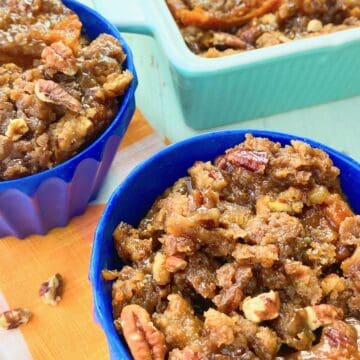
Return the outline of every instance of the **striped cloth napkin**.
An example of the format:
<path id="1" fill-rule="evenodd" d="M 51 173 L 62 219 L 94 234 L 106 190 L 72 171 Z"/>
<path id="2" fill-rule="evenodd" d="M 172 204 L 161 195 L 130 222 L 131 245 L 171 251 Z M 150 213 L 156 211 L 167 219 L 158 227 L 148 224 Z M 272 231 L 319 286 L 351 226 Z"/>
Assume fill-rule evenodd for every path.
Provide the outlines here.
<path id="1" fill-rule="evenodd" d="M 32 236 L 23 241 L 12 238 L 0 239 L 0 313 L 10 308 L 22 307 L 27 308 L 33 312 L 32 320 L 18 329 L 7 331 L 0 329 L 0 360 L 72 360 L 100 360 L 109 358 L 105 337 L 101 329 L 94 321 L 91 286 L 88 280 L 88 270 L 94 231 L 99 218 L 110 195 L 114 189 L 138 163 L 164 147 L 164 140 L 154 132 L 139 112 L 137 112 L 124 139 L 97 200 L 91 204 L 85 214 L 72 220 L 66 228 L 53 229 L 47 236 Z M 65 285 L 63 298 L 59 304 L 54 307 L 44 304 L 39 297 L 38 292 L 40 285 L 56 272 L 63 276 Z"/>

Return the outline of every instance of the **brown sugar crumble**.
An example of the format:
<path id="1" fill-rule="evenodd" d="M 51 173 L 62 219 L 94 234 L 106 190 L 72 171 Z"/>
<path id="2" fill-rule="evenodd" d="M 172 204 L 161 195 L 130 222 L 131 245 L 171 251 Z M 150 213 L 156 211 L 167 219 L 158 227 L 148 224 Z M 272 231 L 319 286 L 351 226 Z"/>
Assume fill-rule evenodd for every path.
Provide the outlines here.
<path id="1" fill-rule="evenodd" d="M 360 2 L 351 0 L 225 0 L 166 0 L 168 6 L 173 15 L 190 50 L 199 55 L 210 58 L 217 57 L 280 44 L 299 39 L 307 38 L 353 28 L 360 26 Z"/>
<path id="2" fill-rule="evenodd" d="M 9 180 L 33 174 L 45 170 L 65 161 L 80 151 L 100 134 L 116 115 L 119 106 L 117 98 L 123 94 L 132 80 L 132 74 L 122 68 L 126 57 L 118 40 L 108 34 L 102 34 L 91 42 L 85 37 L 81 35 L 82 25 L 77 15 L 63 5 L 60 0 L 7 0 L 0 2 L 0 155 L 0 180 Z"/>
<path id="3" fill-rule="evenodd" d="M 284 147 L 267 139 L 247 135 L 244 142 L 227 151 L 212 162 L 196 162 L 188 171 L 188 176 L 180 179 L 159 198 L 137 228 L 124 223 L 119 224 L 114 233 L 114 242 L 118 255 L 126 264 L 122 269 L 102 272 L 105 279 L 114 281 L 112 291 L 112 306 L 115 326 L 124 337 L 135 360 L 230 360 L 234 359 L 335 360 L 360 360 L 360 216 L 354 214 L 341 191 L 338 177 L 339 171 L 325 152 L 300 141 L 294 141 Z"/>

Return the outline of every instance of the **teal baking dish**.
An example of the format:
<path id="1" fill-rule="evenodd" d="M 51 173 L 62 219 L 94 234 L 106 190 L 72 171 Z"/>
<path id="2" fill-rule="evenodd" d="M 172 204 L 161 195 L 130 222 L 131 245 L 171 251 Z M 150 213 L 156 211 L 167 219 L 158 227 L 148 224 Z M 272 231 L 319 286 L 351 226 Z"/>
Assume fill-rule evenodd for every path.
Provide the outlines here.
<path id="1" fill-rule="evenodd" d="M 159 61 L 170 68 L 173 85 L 170 89 L 174 91 L 180 109 L 187 125 L 196 130 L 202 130 L 245 120 L 266 116 L 291 110 L 350 97 L 360 94 L 360 66 L 358 65 L 360 56 L 360 29 L 353 29 L 309 39 L 295 41 L 288 43 L 221 58 L 211 59 L 202 58 L 192 53 L 185 44 L 179 30 L 168 9 L 164 0 L 109 0 L 105 1 L 94 0 L 96 7 L 124 32 L 132 32 L 152 35 L 160 46 L 151 54 L 154 58 L 165 57 L 167 62 Z M 149 87 L 147 93 L 150 94 L 154 91 Z M 151 86 L 161 86 L 160 82 Z M 170 71 L 164 68 L 163 72 Z"/>

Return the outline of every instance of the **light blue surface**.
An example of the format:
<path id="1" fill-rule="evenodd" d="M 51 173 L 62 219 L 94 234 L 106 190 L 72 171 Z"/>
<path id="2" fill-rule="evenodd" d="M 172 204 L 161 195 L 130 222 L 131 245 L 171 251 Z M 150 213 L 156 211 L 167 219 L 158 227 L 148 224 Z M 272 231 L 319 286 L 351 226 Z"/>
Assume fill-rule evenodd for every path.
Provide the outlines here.
<path id="1" fill-rule="evenodd" d="M 228 148 L 243 141 L 246 132 L 250 132 L 257 136 L 263 136 L 287 145 L 294 136 L 272 132 L 247 130 L 232 130 L 205 134 L 182 141 L 166 148 L 138 166 L 114 192 L 107 205 L 96 230 L 90 266 L 90 279 L 93 287 L 95 310 L 95 315 L 104 330 L 108 340 L 112 360 L 120 360 L 131 359 L 123 342 L 117 333 L 113 323 L 111 301 L 111 283 L 103 280 L 101 274 L 102 269 L 119 269 L 123 265 L 117 256 L 112 237 L 113 232 L 119 222 L 123 221 L 136 226 L 150 208 L 156 198 L 179 178 L 186 175 L 187 169 L 197 160 L 209 161 L 222 153 Z M 335 165 L 339 167 L 341 171 L 340 179 L 343 191 L 347 196 L 355 212 L 360 213 L 360 165 L 348 157 L 319 143 L 303 138 L 298 138 L 313 146 L 325 150 L 331 157 Z"/>
<path id="2" fill-rule="evenodd" d="M 122 43 L 127 56 L 124 66 L 134 74 L 134 79 L 121 100 L 121 106 L 115 118 L 103 133 L 85 149 L 67 161 L 53 168 L 34 175 L 14 180 L 0 182 L 0 237 L 7 236 L 15 236 L 22 238 L 34 233 L 43 234 L 53 227 L 65 226 L 72 216 L 81 214 L 86 208 L 88 203 L 97 193 L 110 165 L 117 148 L 127 128 L 135 109 L 135 90 L 137 86 L 137 79 L 130 49 L 115 27 L 93 10 L 73 0 L 64 0 L 64 4 L 78 14 L 84 26 L 85 33 L 92 39 L 103 33 L 108 33 L 118 38 Z"/>
<path id="3" fill-rule="evenodd" d="M 339 114 L 347 111 L 346 105 L 332 106 L 329 121 L 316 111 L 297 112 L 288 119 L 295 118 L 297 122 L 306 123 L 303 128 L 301 124 L 286 124 L 287 119 L 279 115 L 264 120 L 263 116 L 331 100 L 336 100 L 360 93 L 360 68 L 358 64 L 360 49 L 360 30 L 357 29 L 290 43 L 219 59 L 203 59 L 193 54 L 187 49 L 172 18 L 161 0 L 133 0 L 129 6 L 127 0 L 99 0 L 95 3 L 100 10 L 123 30 L 152 33 L 156 41 L 150 36 L 129 35 L 128 39 L 135 53 L 135 60 L 139 69 L 140 86 L 138 97 L 138 104 L 151 123 L 160 131 L 174 141 L 196 133 L 188 125 L 194 128 L 207 128 L 249 118 L 259 118 L 255 120 L 246 120 L 230 127 L 249 127 L 261 128 L 265 122 L 267 128 L 292 132 L 315 137 L 328 143 L 328 137 L 335 141 L 329 143 L 339 148 L 340 141 L 335 139 L 326 128 L 330 122 L 342 133 L 350 130 L 340 128 L 338 121 Z M 348 122 L 353 112 L 349 108 L 349 114 L 340 120 Z M 306 128 L 310 124 L 314 129 L 314 133 L 309 133 Z M 309 112 L 312 118 L 303 119 L 302 114 L 306 117 Z M 351 103 L 359 107 L 359 101 Z"/>

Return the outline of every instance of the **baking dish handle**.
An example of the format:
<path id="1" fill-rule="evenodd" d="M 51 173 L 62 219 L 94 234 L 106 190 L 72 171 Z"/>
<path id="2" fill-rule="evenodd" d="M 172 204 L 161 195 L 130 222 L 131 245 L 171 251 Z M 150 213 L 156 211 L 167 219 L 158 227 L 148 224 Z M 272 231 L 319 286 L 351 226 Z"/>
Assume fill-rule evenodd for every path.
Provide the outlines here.
<path id="1" fill-rule="evenodd" d="M 145 34 L 150 34 L 152 33 L 150 24 L 147 21 L 144 9 L 146 0 L 92 0 L 96 9 L 106 18 L 114 24 L 122 32 Z"/>

